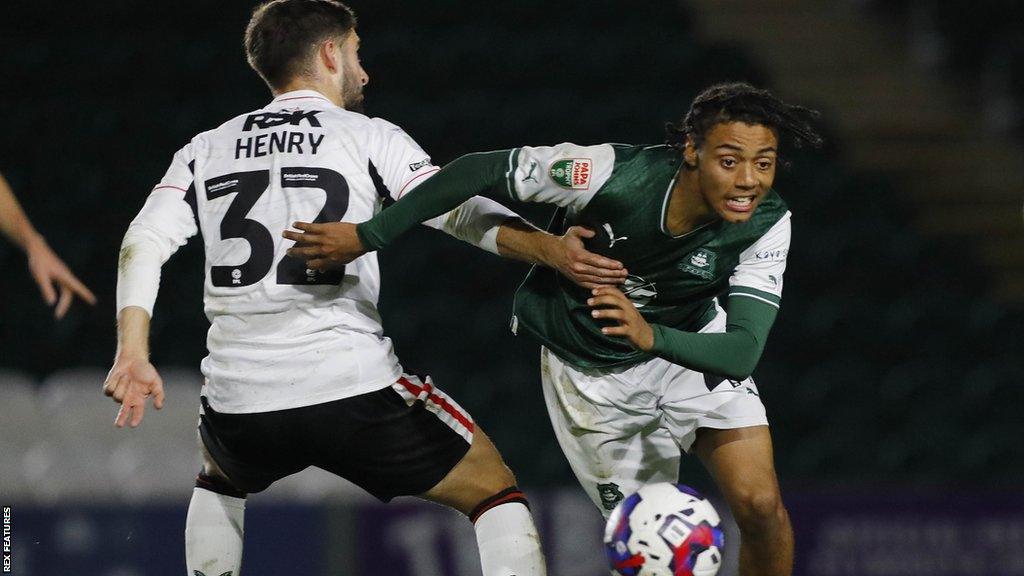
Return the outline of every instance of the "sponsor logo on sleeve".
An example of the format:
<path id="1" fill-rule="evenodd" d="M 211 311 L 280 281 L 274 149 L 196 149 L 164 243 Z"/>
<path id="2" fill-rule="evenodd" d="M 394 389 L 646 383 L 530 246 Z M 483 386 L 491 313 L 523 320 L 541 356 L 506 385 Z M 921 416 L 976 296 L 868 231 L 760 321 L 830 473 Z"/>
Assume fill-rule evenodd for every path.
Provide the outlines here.
<path id="1" fill-rule="evenodd" d="M 414 172 L 419 170 L 427 166 L 431 165 L 431 159 L 427 158 L 420 161 L 413 163 L 409 164 L 410 171 Z"/>
<path id="2" fill-rule="evenodd" d="M 786 260 L 788 253 L 788 249 L 777 249 L 773 250 L 763 250 L 755 253 L 755 258 L 760 261 L 770 261 L 774 262 Z"/>
<path id="3" fill-rule="evenodd" d="M 549 172 L 551 179 L 558 185 L 565 188 L 575 190 L 588 190 L 590 185 L 592 170 L 592 159 L 578 159 L 567 159 L 557 161 L 551 165 Z"/>

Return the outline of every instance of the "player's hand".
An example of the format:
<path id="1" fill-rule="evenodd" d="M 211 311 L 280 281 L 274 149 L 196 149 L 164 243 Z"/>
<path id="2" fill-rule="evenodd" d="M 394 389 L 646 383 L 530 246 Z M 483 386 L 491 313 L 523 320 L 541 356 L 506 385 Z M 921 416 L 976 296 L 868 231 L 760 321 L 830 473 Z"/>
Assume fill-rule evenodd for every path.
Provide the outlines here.
<path id="1" fill-rule="evenodd" d="M 284 231 L 283 236 L 287 239 L 296 241 L 296 245 L 287 251 L 288 256 L 305 260 L 307 268 L 321 271 L 341 267 L 367 252 L 358 236 L 355 224 L 344 222 L 323 223 L 319 224 L 300 222 L 295 222 L 292 226 L 304 232 Z"/>
<path id="2" fill-rule="evenodd" d="M 114 422 L 119 429 L 126 424 L 134 428 L 142 421 L 145 409 L 146 399 L 152 397 L 154 408 L 161 409 L 164 402 L 163 382 L 153 365 L 143 357 L 129 357 L 127 358 L 118 358 L 109 373 L 103 387 L 104 394 L 113 398 L 113 400 L 121 405 Z"/>
<path id="3" fill-rule="evenodd" d="M 616 285 L 624 283 L 627 276 L 627 271 L 621 262 L 588 251 L 584 246 L 584 239 L 591 238 L 597 234 L 593 230 L 579 226 L 572 226 L 565 234 L 554 241 L 546 256 L 547 264 L 580 286 L 590 289 L 608 285 Z"/>
<path id="4" fill-rule="evenodd" d="M 654 335 L 652 329 L 633 304 L 617 287 L 600 287 L 592 290 L 593 295 L 586 303 L 593 308 L 592 315 L 595 319 L 611 320 L 617 322 L 617 326 L 602 327 L 602 334 L 627 338 L 634 347 L 642 351 L 650 351 L 654 344 Z"/>
<path id="5" fill-rule="evenodd" d="M 83 300 L 92 305 L 96 304 L 96 297 L 68 268 L 62 260 L 55 254 L 42 237 L 38 237 L 26 244 L 26 250 L 30 272 L 37 283 L 44 299 L 50 307 L 56 305 L 54 312 L 56 318 L 60 319 L 64 317 L 76 295 Z"/>

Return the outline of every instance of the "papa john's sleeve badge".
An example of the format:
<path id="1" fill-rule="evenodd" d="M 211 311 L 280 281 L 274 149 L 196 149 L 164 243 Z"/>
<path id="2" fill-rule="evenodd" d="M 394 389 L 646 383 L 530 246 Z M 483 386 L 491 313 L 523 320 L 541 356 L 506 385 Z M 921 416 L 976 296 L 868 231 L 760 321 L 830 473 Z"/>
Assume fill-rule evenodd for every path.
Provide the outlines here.
<path id="1" fill-rule="evenodd" d="M 549 169 L 549 174 L 553 182 L 564 188 L 575 190 L 587 190 L 590 186 L 592 171 L 592 160 L 583 158 L 576 158 L 561 160 L 554 162 Z"/>

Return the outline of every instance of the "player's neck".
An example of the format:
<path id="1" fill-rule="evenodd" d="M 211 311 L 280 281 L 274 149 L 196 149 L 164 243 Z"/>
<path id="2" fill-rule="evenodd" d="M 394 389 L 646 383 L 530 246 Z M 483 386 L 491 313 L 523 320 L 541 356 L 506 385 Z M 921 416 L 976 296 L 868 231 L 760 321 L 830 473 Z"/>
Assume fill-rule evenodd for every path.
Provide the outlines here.
<path id="1" fill-rule="evenodd" d="M 714 212 L 708 205 L 700 191 L 699 179 L 697 171 L 681 167 L 670 195 L 664 223 L 666 230 L 673 236 L 679 236 L 685 234 L 715 218 Z"/>
<path id="2" fill-rule="evenodd" d="M 295 78 L 278 89 L 272 91 L 275 98 L 285 93 L 301 90 L 308 90 L 317 92 L 327 98 L 339 107 L 344 107 L 344 101 L 339 90 L 333 89 L 329 86 L 321 82 L 314 81 L 304 78 Z"/>

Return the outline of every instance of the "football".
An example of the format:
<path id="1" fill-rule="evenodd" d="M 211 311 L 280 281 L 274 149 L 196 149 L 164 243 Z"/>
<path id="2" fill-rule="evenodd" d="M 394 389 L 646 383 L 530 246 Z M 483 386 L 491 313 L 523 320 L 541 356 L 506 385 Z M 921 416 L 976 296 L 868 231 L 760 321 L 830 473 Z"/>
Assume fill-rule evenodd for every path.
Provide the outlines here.
<path id="1" fill-rule="evenodd" d="M 719 515 L 710 502 L 695 490 L 683 485 L 667 483 L 658 483 L 645 486 L 619 503 L 608 520 L 604 536 L 605 548 L 613 573 L 623 576 L 715 576 L 722 563 L 724 538 Z"/>

